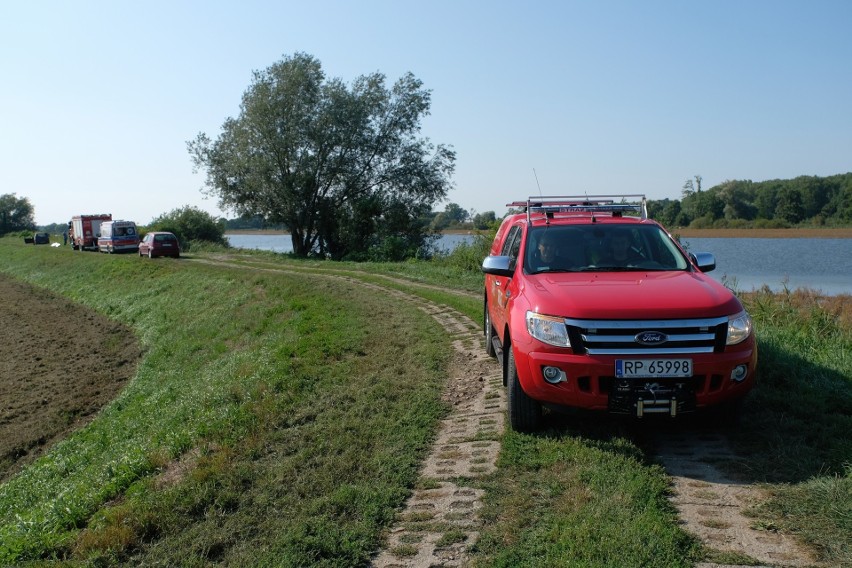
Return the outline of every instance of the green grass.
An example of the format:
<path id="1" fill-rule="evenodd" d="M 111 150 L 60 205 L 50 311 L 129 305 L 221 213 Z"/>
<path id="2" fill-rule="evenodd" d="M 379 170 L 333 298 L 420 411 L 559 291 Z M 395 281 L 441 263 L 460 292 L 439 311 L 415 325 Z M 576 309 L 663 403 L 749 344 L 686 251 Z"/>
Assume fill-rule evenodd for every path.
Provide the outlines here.
<path id="1" fill-rule="evenodd" d="M 55 251 L 45 254 L 3 245 L 4 271 L 55 289 L 133 326 L 147 352 L 132 383 L 92 424 L 53 448 L 48 455 L 0 488 L 0 562 L 53 557 L 181 565 L 219 561 L 237 564 L 320 565 L 357 566 L 379 547 L 381 535 L 416 480 L 418 467 L 444 409 L 439 399 L 448 344 L 435 323 L 411 305 L 393 305 L 363 288 L 308 275 L 269 274 L 177 262 Z M 172 484 L 161 486 L 157 473 L 186 455 L 187 472 Z"/>
<path id="2" fill-rule="evenodd" d="M 147 351 L 134 382 L 97 419 L 0 489 L 0 559 L 66 558 L 115 564 L 205 565 L 210 563 L 349 566 L 366 564 L 408 492 L 419 484 L 417 466 L 444 410 L 439 401 L 448 342 L 432 319 L 404 302 L 389 301 L 350 282 L 323 278 L 328 273 L 375 283 L 453 307 L 480 322 L 482 275 L 449 261 L 366 264 L 301 261 L 271 253 L 239 253 L 240 265 L 286 270 L 272 273 L 183 262 L 156 262 L 28 247 L 0 238 L 0 270 L 64 294 L 132 326 Z M 718 552 L 705 550 L 683 532 L 667 499 L 667 477 L 620 426 L 582 417 L 560 421 L 538 435 L 505 434 L 498 471 L 479 483 L 487 491 L 481 537 L 472 550 L 477 566 L 686 566 L 702 558 L 729 559 Z M 751 511 L 756 523 L 794 533 L 814 547 L 828 565 L 852 566 L 852 448 L 850 444 L 852 331 L 840 316 L 824 305 L 766 293 L 745 299 L 756 322 L 760 347 L 759 381 L 737 424 L 720 424 L 747 460 L 728 465 L 733 473 L 765 487 L 770 500 Z M 447 529 L 443 542 L 455 544 L 461 536 Z M 214 259 L 215 251 L 196 254 Z"/>
<path id="3" fill-rule="evenodd" d="M 788 291 L 778 294 L 762 291 L 747 297 L 746 305 L 757 321 L 760 350 L 759 382 L 731 436 L 740 453 L 750 457 L 734 470 L 747 480 L 762 483 L 771 500 L 751 511 L 757 521 L 797 535 L 812 546 L 827 562 L 852 567 L 852 409 L 852 330 L 849 323 L 849 296 L 828 303 L 812 296 Z"/>
<path id="4" fill-rule="evenodd" d="M 636 447 L 622 438 L 599 439 L 567 430 L 553 430 L 533 436 L 510 433 L 505 438 L 499 464 L 499 473 L 488 486 L 489 496 L 484 514 L 487 525 L 476 548 L 480 554 L 477 566 L 586 566 L 591 567 L 690 566 L 700 553 L 697 545 L 678 526 L 675 512 L 667 500 L 668 482 L 660 467 L 647 465 Z"/>

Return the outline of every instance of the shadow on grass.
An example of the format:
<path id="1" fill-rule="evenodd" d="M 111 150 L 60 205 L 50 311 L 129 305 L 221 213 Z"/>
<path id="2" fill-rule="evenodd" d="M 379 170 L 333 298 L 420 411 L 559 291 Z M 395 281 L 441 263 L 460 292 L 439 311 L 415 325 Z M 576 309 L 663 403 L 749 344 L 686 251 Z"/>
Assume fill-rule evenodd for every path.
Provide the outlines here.
<path id="1" fill-rule="evenodd" d="M 682 415 L 674 419 L 664 416 L 650 416 L 640 419 L 597 412 L 577 411 L 551 412 L 546 415 L 546 430 L 541 434 L 549 437 L 580 436 L 590 444 L 620 454 L 634 454 L 634 449 L 616 441 L 627 438 L 647 460 L 653 459 L 653 438 L 660 433 L 678 433 L 697 444 L 704 443 L 709 433 L 725 435 L 739 459 L 717 464 L 741 482 L 799 483 L 815 477 L 844 475 L 852 456 L 852 379 L 836 371 L 812 363 L 786 349 L 779 348 L 771 344 L 761 344 L 761 364 L 756 387 L 746 398 L 739 412 L 707 411 Z"/>

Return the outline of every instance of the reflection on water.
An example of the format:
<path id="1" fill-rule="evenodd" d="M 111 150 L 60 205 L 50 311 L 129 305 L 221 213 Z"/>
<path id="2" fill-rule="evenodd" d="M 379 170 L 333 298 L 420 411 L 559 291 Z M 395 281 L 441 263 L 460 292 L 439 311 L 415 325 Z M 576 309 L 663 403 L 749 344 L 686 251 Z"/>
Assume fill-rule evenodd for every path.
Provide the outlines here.
<path id="1" fill-rule="evenodd" d="M 718 268 L 709 274 L 718 280 L 727 280 L 729 285 L 733 282 L 737 290 L 748 291 L 766 285 L 777 292 L 785 287 L 791 289 L 807 287 L 832 295 L 841 294 L 852 294 L 852 239 L 801 238 L 682 238 L 682 242 L 690 252 L 706 251 L 715 254 Z"/>
<path id="2" fill-rule="evenodd" d="M 742 291 L 749 291 L 766 285 L 777 292 L 786 286 L 791 289 L 807 287 L 832 295 L 841 294 L 852 294 L 852 239 L 790 238 L 777 239 L 741 238 L 682 238 L 682 243 L 691 252 L 712 252 L 716 257 L 717 269 L 709 274 L 717 280 Z M 290 235 L 260 235 L 226 235 L 231 245 L 238 248 L 258 249 L 284 253 L 293 251 Z M 441 249 L 451 250 L 461 242 L 471 242 L 472 236 L 451 234 L 442 236 L 437 244 Z"/>

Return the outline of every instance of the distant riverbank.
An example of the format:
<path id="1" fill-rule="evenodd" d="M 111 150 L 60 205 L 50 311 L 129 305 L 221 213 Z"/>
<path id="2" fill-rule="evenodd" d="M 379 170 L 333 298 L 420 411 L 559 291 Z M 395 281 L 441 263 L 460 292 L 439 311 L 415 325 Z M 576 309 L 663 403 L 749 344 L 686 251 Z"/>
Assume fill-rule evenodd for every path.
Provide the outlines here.
<path id="1" fill-rule="evenodd" d="M 818 238 L 836 238 L 841 239 L 852 238 L 852 227 L 846 228 L 801 228 L 779 229 L 697 229 L 683 228 L 670 230 L 672 233 L 686 238 Z M 227 230 L 225 235 L 287 235 L 287 231 L 262 229 L 250 230 Z M 446 230 L 443 234 L 475 234 L 473 230 Z"/>
<path id="2" fill-rule="evenodd" d="M 695 229 L 685 228 L 671 230 L 672 234 L 676 234 L 682 237 L 703 238 L 836 238 L 841 239 L 852 238 L 852 227 L 846 228 L 800 228 L 778 229 Z"/>

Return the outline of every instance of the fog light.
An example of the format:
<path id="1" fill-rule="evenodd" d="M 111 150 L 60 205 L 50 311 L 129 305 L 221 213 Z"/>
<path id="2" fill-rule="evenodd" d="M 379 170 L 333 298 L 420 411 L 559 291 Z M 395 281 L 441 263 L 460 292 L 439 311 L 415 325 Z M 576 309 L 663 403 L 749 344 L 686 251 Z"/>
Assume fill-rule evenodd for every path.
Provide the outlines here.
<path id="1" fill-rule="evenodd" d="M 731 379 L 736 382 L 741 382 L 746 378 L 747 374 L 747 365 L 743 364 L 744 365 L 739 365 L 733 369 L 731 375 Z"/>
<path id="2" fill-rule="evenodd" d="M 555 384 L 566 380 L 566 376 L 564 372 L 560 369 L 556 367 L 551 366 L 543 367 L 543 377 L 548 383 Z"/>

